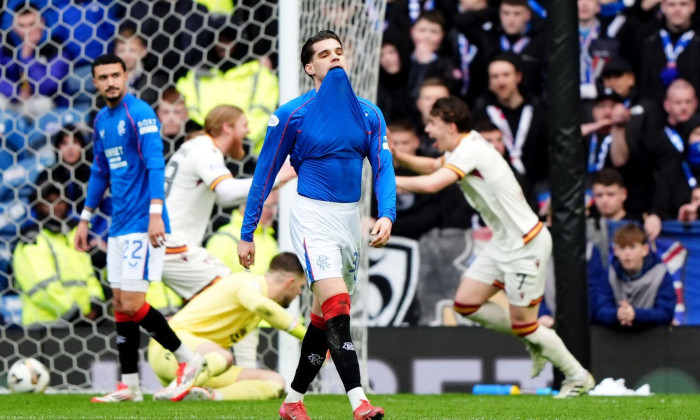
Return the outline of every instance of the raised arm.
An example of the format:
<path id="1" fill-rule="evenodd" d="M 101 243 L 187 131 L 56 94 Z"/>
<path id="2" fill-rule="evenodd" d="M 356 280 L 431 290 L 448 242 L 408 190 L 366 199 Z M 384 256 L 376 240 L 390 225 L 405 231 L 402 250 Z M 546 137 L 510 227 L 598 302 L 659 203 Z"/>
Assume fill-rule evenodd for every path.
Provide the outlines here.
<path id="1" fill-rule="evenodd" d="M 429 174 L 434 172 L 442 166 L 442 158 L 435 158 L 418 156 L 395 150 L 392 150 L 394 160 L 401 166 L 419 174 Z"/>

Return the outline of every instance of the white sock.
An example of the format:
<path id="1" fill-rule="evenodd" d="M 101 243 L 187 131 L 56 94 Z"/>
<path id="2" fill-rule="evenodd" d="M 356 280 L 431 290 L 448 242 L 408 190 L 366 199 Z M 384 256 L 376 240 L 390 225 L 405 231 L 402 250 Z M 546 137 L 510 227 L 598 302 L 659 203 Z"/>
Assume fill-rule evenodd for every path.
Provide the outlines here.
<path id="1" fill-rule="evenodd" d="M 183 362 L 188 363 L 192 361 L 196 357 L 196 353 L 191 350 L 182 342 L 181 345 L 173 352 L 178 362 L 182 363 Z"/>
<path id="2" fill-rule="evenodd" d="M 502 306 L 496 303 L 490 302 L 485 302 L 477 311 L 467 317 L 470 319 L 477 322 L 487 328 L 502 333 L 513 334 L 511 327 L 511 324 L 509 312 Z"/>
<path id="3" fill-rule="evenodd" d="M 139 373 L 132 373 L 130 374 L 122 374 L 121 377 L 121 381 L 131 389 L 138 390 L 140 389 Z"/>
<path id="4" fill-rule="evenodd" d="M 369 400 L 366 396 L 362 387 L 356 387 L 347 392 L 347 394 L 351 404 L 353 412 L 361 405 L 361 400 Z"/>
<path id="5" fill-rule="evenodd" d="M 551 329 L 540 324 L 537 329 L 532 333 L 522 338 L 523 339 L 541 348 L 541 355 L 564 373 L 567 379 L 583 379 L 587 372 L 583 367 L 568 350 L 559 336 Z"/>
<path id="6" fill-rule="evenodd" d="M 306 394 L 300 393 L 298 392 L 292 389 L 291 389 L 287 395 L 285 399 L 285 403 L 292 403 L 303 402 L 304 396 Z"/>

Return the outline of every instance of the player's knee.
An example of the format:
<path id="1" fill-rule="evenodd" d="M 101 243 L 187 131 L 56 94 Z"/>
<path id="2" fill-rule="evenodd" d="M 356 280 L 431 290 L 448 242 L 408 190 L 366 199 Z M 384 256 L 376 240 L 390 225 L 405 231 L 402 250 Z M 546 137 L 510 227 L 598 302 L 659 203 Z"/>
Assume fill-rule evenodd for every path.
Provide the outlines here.
<path id="1" fill-rule="evenodd" d="M 145 302 L 131 301 L 127 301 L 122 303 L 122 310 L 121 312 L 125 314 L 129 317 L 131 321 L 138 323 L 143 319 L 150 309 L 150 305 Z"/>
<path id="2" fill-rule="evenodd" d="M 531 322 L 524 323 L 512 322 L 511 327 L 513 334 L 521 338 L 523 338 L 531 334 L 536 331 L 539 326 L 539 321 Z"/>
<path id="3" fill-rule="evenodd" d="M 467 317 L 475 313 L 482 305 L 473 305 L 460 302 L 455 300 L 453 308 L 454 308 L 455 312 L 465 317 Z"/>
<path id="4" fill-rule="evenodd" d="M 326 329 L 326 325 L 323 316 L 320 316 L 313 313 L 311 313 L 311 324 L 315 327 L 323 331 L 327 330 Z"/>
<path id="5" fill-rule="evenodd" d="M 337 316 L 344 315 L 350 315 L 350 297 L 348 293 L 342 293 L 335 295 L 325 301 L 321 306 L 323 317 L 326 322 L 331 319 Z"/>

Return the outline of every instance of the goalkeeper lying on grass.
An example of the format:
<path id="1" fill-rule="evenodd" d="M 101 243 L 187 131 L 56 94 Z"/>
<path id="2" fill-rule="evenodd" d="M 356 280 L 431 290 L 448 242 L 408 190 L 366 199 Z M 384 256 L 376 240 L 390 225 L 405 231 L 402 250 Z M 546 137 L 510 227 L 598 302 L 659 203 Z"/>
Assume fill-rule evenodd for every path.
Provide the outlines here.
<path id="1" fill-rule="evenodd" d="M 306 328 L 295 321 L 283 310 L 300 294 L 305 281 L 303 270 L 296 255 L 282 252 L 271 260 L 269 271 L 263 276 L 242 272 L 222 278 L 196 296 L 168 322 L 182 342 L 192 350 L 204 355 L 208 366 L 191 386 L 180 386 L 176 383 L 178 364 L 173 354 L 152 339 L 149 344 L 148 357 L 150 365 L 163 384 L 170 385 L 154 394 L 154 400 L 230 400 L 278 398 L 285 389 L 284 379 L 279 373 L 264 369 L 249 369 L 236 366 L 230 347 L 256 328 L 261 318 L 274 327 L 287 332 L 300 339 L 304 336 Z"/>

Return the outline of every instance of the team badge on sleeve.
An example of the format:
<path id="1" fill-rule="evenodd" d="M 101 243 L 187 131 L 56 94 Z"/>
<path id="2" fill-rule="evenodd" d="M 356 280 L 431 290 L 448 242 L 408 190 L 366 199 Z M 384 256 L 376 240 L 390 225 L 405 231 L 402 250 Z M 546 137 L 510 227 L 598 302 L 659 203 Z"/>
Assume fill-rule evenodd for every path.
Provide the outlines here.
<path id="1" fill-rule="evenodd" d="M 276 114 L 272 114 L 269 119 L 268 124 L 269 127 L 273 127 L 278 125 L 280 121 Z"/>

